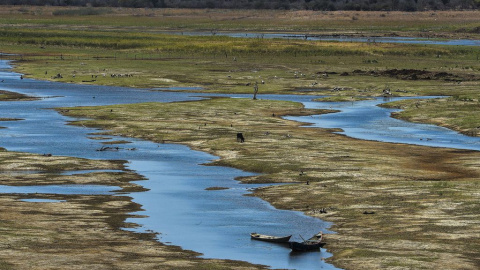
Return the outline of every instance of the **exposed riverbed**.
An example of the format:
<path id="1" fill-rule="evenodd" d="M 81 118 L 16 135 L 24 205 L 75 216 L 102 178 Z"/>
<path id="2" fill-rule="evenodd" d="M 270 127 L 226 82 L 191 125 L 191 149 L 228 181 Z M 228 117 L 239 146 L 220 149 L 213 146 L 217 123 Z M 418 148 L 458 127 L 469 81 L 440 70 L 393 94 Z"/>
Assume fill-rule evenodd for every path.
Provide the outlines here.
<path id="1" fill-rule="evenodd" d="M 1 131 L 2 146 L 10 150 L 101 159 L 123 159 L 131 161 L 129 167 L 150 179 L 139 183 L 151 191 L 131 194 L 135 201 L 143 205 L 145 211 L 140 213 L 150 217 L 131 220 L 142 225 L 139 230 L 153 230 L 161 233 L 159 240 L 204 253 L 206 257 L 236 259 L 265 264 L 278 268 L 311 269 L 317 267 L 334 268 L 321 260 L 329 255 L 325 252 L 292 256 L 285 247 L 250 241 L 248 234 L 253 231 L 280 235 L 293 233 L 307 236 L 321 230 L 326 231 L 329 224 L 297 212 L 276 210 L 260 199 L 242 196 L 254 185 L 242 185 L 232 179 L 238 176 L 244 176 L 249 174 L 238 170 L 219 167 L 208 167 L 199 165 L 217 157 L 191 150 L 184 146 L 154 143 L 118 137 L 89 139 L 96 136 L 90 134 L 95 130 L 64 125 L 72 118 L 64 117 L 46 108 L 86 105 L 99 105 L 153 101 L 163 102 L 198 99 L 199 94 L 175 93 L 113 87 L 83 86 L 44 82 L 27 79 L 21 80 L 19 74 L 11 73 L 5 63 L 0 74 L 5 80 L 1 89 L 42 97 L 40 101 L 1 103 L 0 108 L 5 117 L 26 119 L 21 121 L 1 123 L 8 128 Z M 361 127 L 369 134 L 376 129 L 375 123 L 385 127 L 380 134 L 364 139 L 381 140 L 387 130 L 392 134 L 406 134 L 398 131 L 404 130 L 415 141 L 420 142 L 433 136 L 411 131 L 408 127 L 390 126 L 387 122 L 391 110 L 383 109 L 376 111 L 381 100 L 349 103 L 329 103 L 311 102 L 312 96 L 280 96 L 268 95 L 260 98 L 288 99 L 302 102 L 308 107 L 340 108 L 351 116 L 341 116 L 337 119 L 326 121 L 326 127 L 342 128 L 348 137 Z M 119 145 L 119 151 L 95 151 L 103 146 L 102 142 L 128 140 L 133 142 L 127 145 Z M 296 118 L 323 126 L 327 115 Z M 204 190 L 214 186 L 228 187 L 224 190 Z M 467 137 L 454 132 L 450 137 Z M 356 108 L 359 103 L 357 111 L 350 111 L 350 107 Z M 339 119 L 347 120 L 345 126 Z M 425 125 L 417 125 L 420 130 Z M 371 123 L 363 128 L 364 123 Z M 234 95 L 239 97 L 248 95 Z M 341 114 L 328 114 L 332 116 Z"/>
<path id="2" fill-rule="evenodd" d="M 41 97 L 38 101 L 0 103 L 0 110 L 4 116 L 14 116 L 25 120 L 1 123 L 6 127 L 1 133 L 2 145 L 6 150 L 79 157 L 93 159 L 120 159 L 129 161 L 129 168 L 148 178 L 148 181 L 139 182 L 150 191 L 129 194 L 135 202 L 140 203 L 145 211 L 139 213 L 148 217 L 131 220 L 142 226 L 137 231 L 153 230 L 160 233 L 159 241 L 203 253 L 204 257 L 242 260 L 278 268 L 310 269 L 315 268 L 336 269 L 322 260 L 330 255 L 326 251 L 307 253 L 301 256 L 293 256 L 287 247 L 262 243 L 250 240 L 249 233 L 253 231 L 278 235 L 295 234 L 294 239 L 300 240 L 300 235 L 306 237 L 321 231 L 328 232 L 329 223 L 304 215 L 299 212 L 278 210 L 258 198 L 243 196 L 260 185 L 242 185 L 233 178 L 251 175 L 235 169 L 200 165 L 217 158 L 208 154 L 190 150 L 187 146 L 168 144 L 160 144 L 134 139 L 91 135 L 97 130 L 66 125 L 72 119 L 61 115 L 48 108 L 87 105 L 102 105 L 154 101 L 165 102 L 200 99 L 188 93 L 175 93 L 113 87 L 87 86 L 56 83 L 24 79 L 20 79 L 20 75 L 11 72 L 7 63 L 3 62 L 0 68 L 0 76 L 4 81 L 1 89 Z M 119 147 L 118 151 L 97 151 L 107 142 L 127 140 L 132 143 L 108 145 L 114 147 Z M 32 188 L 17 187 L 15 193 L 30 193 Z M 64 194 L 63 188 L 49 188 L 47 192 Z M 229 188 L 222 190 L 205 190 L 214 185 Z M 89 187 L 79 187 L 79 194 Z M 111 189 L 101 190 L 111 193 Z"/>

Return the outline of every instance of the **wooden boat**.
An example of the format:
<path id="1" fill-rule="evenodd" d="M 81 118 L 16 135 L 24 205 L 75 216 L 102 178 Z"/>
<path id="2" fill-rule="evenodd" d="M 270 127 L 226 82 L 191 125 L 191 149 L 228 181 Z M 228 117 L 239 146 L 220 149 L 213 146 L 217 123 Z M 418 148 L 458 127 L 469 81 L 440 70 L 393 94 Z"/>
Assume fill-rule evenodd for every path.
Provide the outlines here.
<path id="1" fill-rule="evenodd" d="M 292 250 L 293 251 L 306 251 L 317 250 L 325 245 L 325 243 L 321 241 L 323 240 L 323 236 L 322 232 L 320 232 L 309 239 L 302 242 L 289 242 L 289 246 Z"/>
<path id="2" fill-rule="evenodd" d="M 259 234 L 257 233 L 251 233 L 251 239 L 269 242 L 280 243 L 287 243 L 290 239 L 292 235 L 281 237 L 272 236 Z"/>

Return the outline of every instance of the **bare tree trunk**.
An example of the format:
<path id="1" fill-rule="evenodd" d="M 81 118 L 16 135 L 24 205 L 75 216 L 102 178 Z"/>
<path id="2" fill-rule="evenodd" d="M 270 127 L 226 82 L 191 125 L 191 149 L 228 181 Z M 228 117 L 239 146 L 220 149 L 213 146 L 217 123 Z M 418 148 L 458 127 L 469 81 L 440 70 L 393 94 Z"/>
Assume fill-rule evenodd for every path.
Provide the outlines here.
<path id="1" fill-rule="evenodd" d="M 256 96 L 258 92 L 258 84 L 259 83 L 255 82 L 254 87 L 254 91 L 253 100 L 256 100 L 257 99 Z"/>

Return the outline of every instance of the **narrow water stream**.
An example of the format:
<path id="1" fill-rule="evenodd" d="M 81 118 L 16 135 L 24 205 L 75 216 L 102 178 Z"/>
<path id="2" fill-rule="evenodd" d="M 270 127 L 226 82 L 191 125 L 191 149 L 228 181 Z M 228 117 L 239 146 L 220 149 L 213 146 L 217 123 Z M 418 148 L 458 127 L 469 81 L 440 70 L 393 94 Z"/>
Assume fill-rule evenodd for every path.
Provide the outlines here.
<path id="1" fill-rule="evenodd" d="M 307 108 L 328 109 L 338 110 L 341 112 L 329 114 L 305 117 L 287 117 L 287 119 L 311 123 L 311 127 L 332 128 L 340 128 L 344 131 L 338 133 L 351 137 L 360 139 L 386 142 L 411 144 L 438 147 L 475 150 L 480 151 L 480 137 L 475 137 L 467 136 L 446 128 L 428 124 L 423 124 L 408 122 L 390 117 L 391 113 L 400 110 L 383 108 L 376 105 L 388 102 L 405 99 L 432 98 L 438 97 L 398 97 L 384 98 L 380 97 L 375 99 L 353 102 L 303 102 Z"/>

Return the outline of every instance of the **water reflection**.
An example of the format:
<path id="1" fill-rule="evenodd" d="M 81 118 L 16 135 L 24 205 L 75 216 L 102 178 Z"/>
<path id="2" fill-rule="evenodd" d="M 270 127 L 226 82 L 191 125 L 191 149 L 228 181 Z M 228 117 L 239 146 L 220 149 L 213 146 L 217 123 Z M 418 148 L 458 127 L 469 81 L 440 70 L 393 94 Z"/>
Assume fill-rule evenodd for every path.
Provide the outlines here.
<path id="1" fill-rule="evenodd" d="M 20 201 L 28 202 L 32 202 L 37 203 L 37 202 L 44 203 L 50 203 L 65 202 L 65 200 L 46 199 L 21 199 Z"/>
<path id="2" fill-rule="evenodd" d="M 231 168 L 204 166 L 199 165 L 187 166 L 180 160 L 172 160 L 168 163 L 163 164 L 150 161 L 131 161 L 130 167 L 142 172 L 150 181 L 138 182 L 150 191 L 134 194 L 135 201 L 143 205 L 145 210 L 139 214 L 150 216 L 147 220 L 132 219 L 128 220 L 144 225 L 136 230 L 145 231 L 151 230 L 161 232 L 160 238 L 161 242 L 170 242 L 188 249 L 202 252 L 204 258 L 226 258 L 247 261 L 279 268 L 312 269 L 320 266 L 335 269 L 329 265 L 320 260 L 331 255 L 326 252 L 307 255 L 300 261 L 292 261 L 289 257 L 290 249 L 286 246 L 250 240 L 250 232 L 259 231 L 275 235 L 282 235 L 295 233 L 297 239 L 299 234 L 306 235 L 312 235 L 320 231 L 328 231 L 329 224 L 314 218 L 308 217 L 299 212 L 278 210 L 259 198 L 243 196 L 249 193 L 248 189 L 262 186 L 260 185 L 245 185 L 233 180 L 235 176 L 248 174 Z M 204 153 L 198 153 L 205 157 L 198 156 L 197 164 L 214 157 Z M 219 190 L 205 190 L 213 185 L 228 188 Z"/>

